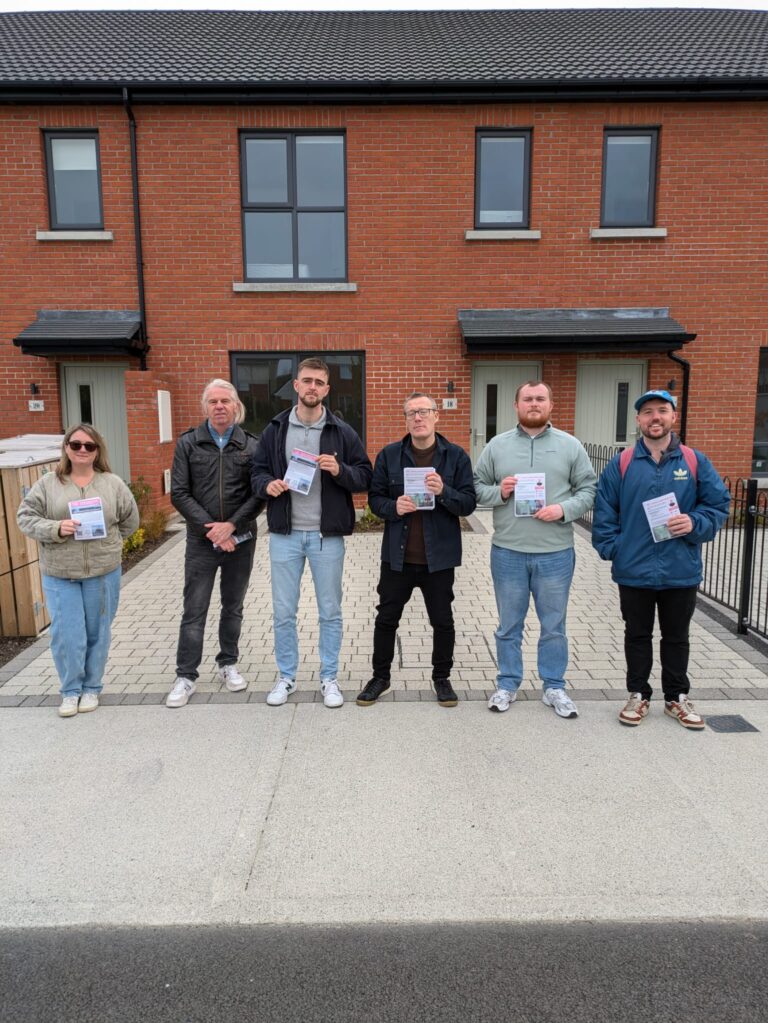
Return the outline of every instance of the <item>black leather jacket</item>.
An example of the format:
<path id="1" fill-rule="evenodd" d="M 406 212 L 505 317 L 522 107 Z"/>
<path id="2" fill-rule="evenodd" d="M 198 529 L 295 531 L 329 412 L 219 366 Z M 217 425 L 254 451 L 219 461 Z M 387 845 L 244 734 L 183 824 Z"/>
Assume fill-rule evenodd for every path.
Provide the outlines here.
<path id="1" fill-rule="evenodd" d="M 321 472 L 321 532 L 325 535 L 350 535 L 353 531 L 356 516 L 351 494 L 367 491 L 371 480 L 372 467 L 358 434 L 326 409 L 326 422 L 321 432 L 320 453 L 335 454 L 342 470 L 335 479 L 329 472 Z M 273 418 L 262 433 L 252 464 L 252 484 L 254 493 L 268 499 L 267 518 L 270 532 L 284 534 L 291 533 L 290 492 L 284 492 L 276 498 L 268 497 L 266 488 L 273 479 L 283 479 L 286 472 L 285 441 L 291 409 L 286 409 Z"/>
<path id="2" fill-rule="evenodd" d="M 189 532 L 203 537 L 206 533 L 205 523 L 229 521 L 235 525 L 235 532 L 256 531 L 255 521 L 264 504 L 253 494 L 250 483 L 250 461 L 258 445 L 258 439 L 236 424 L 226 448 L 220 449 L 211 436 L 206 421 L 182 434 L 176 445 L 172 470 L 171 501 L 186 521 Z"/>

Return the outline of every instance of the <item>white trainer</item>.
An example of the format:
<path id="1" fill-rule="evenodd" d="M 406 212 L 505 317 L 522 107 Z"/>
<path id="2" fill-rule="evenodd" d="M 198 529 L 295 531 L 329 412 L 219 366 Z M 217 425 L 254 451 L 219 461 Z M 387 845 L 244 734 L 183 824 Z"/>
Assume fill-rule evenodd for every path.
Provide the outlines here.
<path id="1" fill-rule="evenodd" d="M 296 687 L 295 681 L 285 676 L 280 676 L 277 682 L 266 698 L 266 703 L 271 706 L 277 706 L 286 704 L 289 694 L 295 691 Z"/>
<path id="2" fill-rule="evenodd" d="M 336 708 L 342 706 L 344 701 L 343 696 L 339 688 L 338 683 L 336 678 L 331 678 L 327 679 L 322 679 L 320 683 L 320 687 L 323 698 L 324 705 L 329 708 Z"/>
<path id="3" fill-rule="evenodd" d="M 179 708 L 186 705 L 191 695 L 195 692 L 196 686 L 196 681 L 183 677 L 177 677 L 176 682 L 166 698 L 166 706 L 173 708 Z"/>
<path id="4" fill-rule="evenodd" d="M 237 692 L 245 689 L 248 684 L 239 671 L 236 664 L 231 664 L 218 667 L 217 675 L 218 679 L 225 684 L 226 688 L 231 692 Z"/>
<path id="5" fill-rule="evenodd" d="M 542 700 L 544 704 L 551 707 L 555 710 L 556 714 L 564 718 L 574 718 L 578 716 L 578 711 L 573 701 L 569 698 L 564 689 L 558 688 L 548 688 L 543 691 Z"/>
<path id="6" fill-rule="evenodd" d="M 98 693 L 84 693 L 79 700 L 78 713 L 85 713 L 95 711 L 99 705 Z"/>
<path id="7" fill-rule="evenodd" d="M 64 717 L 68 717 L 75 716 L 78 712 L 79 696 L 63 696 L 62 701 L 58 709 L 59 716 Z"/>
<path id="8" fill-rule="evenodd" d="M 492 695 L 488 701 L 488 709 L 497 712 L 504 712 L 508 710 L 511 703 L 515 702 L 517 698 L 517 691 L 513 691 L 504 689 L 497 689 Z"/>

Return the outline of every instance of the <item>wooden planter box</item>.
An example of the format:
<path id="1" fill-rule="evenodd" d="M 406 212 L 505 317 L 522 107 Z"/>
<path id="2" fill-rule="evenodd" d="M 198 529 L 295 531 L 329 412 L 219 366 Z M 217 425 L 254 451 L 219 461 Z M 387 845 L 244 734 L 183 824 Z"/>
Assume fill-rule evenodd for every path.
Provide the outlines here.
<path id="1" fill-rule="evenodd" d="M 21 533 L 16 524 L 16 512 L 22 499 L 34 483 L 46 472 L 54 471 L 59 459 L 61 437 L 46 435 L 30 435 L 0 441 L 0 636 L 36 637 L 50 622 L 43 598 L 38 546 L 35 541 Z"/>

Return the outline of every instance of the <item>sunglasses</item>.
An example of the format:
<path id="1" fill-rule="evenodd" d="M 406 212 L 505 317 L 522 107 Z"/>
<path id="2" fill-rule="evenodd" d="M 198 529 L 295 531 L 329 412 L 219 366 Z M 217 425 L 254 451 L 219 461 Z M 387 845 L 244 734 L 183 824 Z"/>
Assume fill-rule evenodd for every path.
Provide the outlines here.
<path id="1" fill-rule="evenodd" d="M 73 451 L 77 452 L 83 449 L 88 453 L 92 453 L 98 450 L 98 445 L 93 442 L 83 442 L 75 440 L 69 440 L 68 445 Z"/>

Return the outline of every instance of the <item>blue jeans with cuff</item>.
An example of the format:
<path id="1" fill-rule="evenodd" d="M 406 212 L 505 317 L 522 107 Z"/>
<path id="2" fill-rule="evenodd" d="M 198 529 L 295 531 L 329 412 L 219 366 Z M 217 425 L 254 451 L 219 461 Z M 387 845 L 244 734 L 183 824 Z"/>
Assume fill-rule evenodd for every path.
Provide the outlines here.
<path id="1" fill-rule="evenodd" d="M 61 696 L 80 696 L 86 693 L 97 694 L 101 692 L 111 638 L 111 625 L 118 608 L 122 569 L 119 567 L 104 575 L 78 580 L 65 579 L 43 575 L 42 583 L 45 600 L 51 619 L 51 651 L 60 682 Z"/>
<path id="2" fill-rule="evenodd" d="M 565 688 L 565 673 L 568 661 L 568 643 L 565 629 L 568 599 L 575 566 L 575 553 L 573 548 L 547 553 L 525 553 L 491 545 L 491 569 L 499 618 L 499 626 L 495 634 L 498 666 L 497 688 L 516 692 L 523 679 L 522 643 L 524 624 L 532 594 L 540 626 L 538 649 L 538 672 L 544 688 Z"/>

